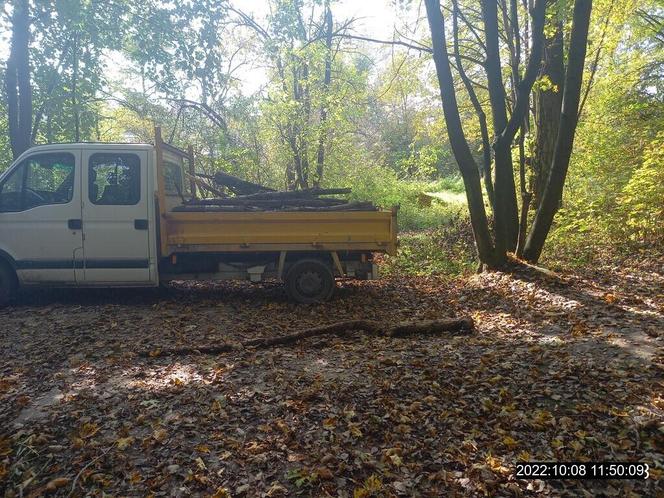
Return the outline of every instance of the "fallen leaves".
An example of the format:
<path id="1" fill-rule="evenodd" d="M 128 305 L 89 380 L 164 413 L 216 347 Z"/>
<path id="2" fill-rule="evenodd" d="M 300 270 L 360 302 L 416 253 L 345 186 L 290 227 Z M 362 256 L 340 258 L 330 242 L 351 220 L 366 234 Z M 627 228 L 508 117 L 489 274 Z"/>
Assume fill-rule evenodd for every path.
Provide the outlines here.
<path id="1" fill-rule="evenodd" d="M 514 479 L 514 463 L 520 461 L 586 459 L 662 461 L 662 391 L 660 362 L 642 355 L 656 339 L 650 337 L 637 349 L 632 341 L 618 347 L 616 339 L 631 340 L 639 329 L 653 329 L 664 322 L 651 305 L 641 304 L 643 313 L 625 311 L 625 292 L 615 287 L 596 289 L 578 281 L 563 286 L 525 276 L 490 273 L 455 282 L 429 278 L 343 284 L 337 299 L 324 305 L 294 306 L 281 299 L 278 287 L 229 284 L 217 287 L 191 287 L 172 296 L 124 297 L 126 290 L 87 305 L 30 306 L 0 313 L 9 331 L 0 341 L 0 415 L 5 431 L 0 432 L 0 482 L 15 495 L 35 493 L 57 480 L 79 475 L 59 488 L 61 494 L 76 483 L 76 494 L 164 495 L 178 489 L 183 494 L 224 498 L 232 496 L 348 496 L 359 497 L 429 495 L 545 495 L 652 494 L 655 482 L 617 482 L 602 488 L 590 482 L 529 482 Z M 432 336 L 403 339 L 352 337 L 307 338 L 296 345 L 265 350 L 236 350 L 216 356 L 159 357 L 162 351 L 215 342 L 238 343 L 340 320 L 375 319 L 391 323 L 464 314 L 475 318 L 478 335 L 440 341 Z M 150 345 L 156 354 L 144 359 L 135 358 L 135 343 Z M 43 394 L 56 385 L 61 396 L 52 400 Z M 34 322 L 26 333 L 22 325 L 28 315 Z M 652 467 L 653 480 L 662 478 L 661 468 Z"/>
<path id="2" fill-rule="evenodd" d="M 68 485 L 71 481 L 71 479 L 67 477 L 60 477 L 53 479 L 47 483 L 45 487 L 46 491 L 53 492 Z"/>

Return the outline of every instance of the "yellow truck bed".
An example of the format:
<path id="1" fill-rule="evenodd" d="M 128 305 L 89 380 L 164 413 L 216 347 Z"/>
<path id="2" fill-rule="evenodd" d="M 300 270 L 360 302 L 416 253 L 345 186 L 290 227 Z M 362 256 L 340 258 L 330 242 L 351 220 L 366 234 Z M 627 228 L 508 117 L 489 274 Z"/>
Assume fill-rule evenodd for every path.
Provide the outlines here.
<path id="1" fill-rule="evenodd" d="M 182 151 L 162 141 L 160 130 L 155 130 L 159 246 L 162 258 L 177 253 L 223 252 L 342 251 L 355 251 L 395 253 L 397 245 L 396 209 L 372 211 L 323 211 L 205 212 L 174 211 L 173 207 L 180 203 L 180 199 L 166 190 L 164 170 L 165 159 L 174 163 L 179 160 L 188 161 L 190 177 L 194 176 L 193 150 Z"/>
<path id="2" fill-rule="evenodd" d="M 396 210 L 384 211 L 312 212 L 168 212 L 162 214 L 162 240 L 165 244 L 165 255 L 176 252 L 306 251 L 310 250 L 333 251 L 367 251 L 394 254 L 396 250 Z"/>

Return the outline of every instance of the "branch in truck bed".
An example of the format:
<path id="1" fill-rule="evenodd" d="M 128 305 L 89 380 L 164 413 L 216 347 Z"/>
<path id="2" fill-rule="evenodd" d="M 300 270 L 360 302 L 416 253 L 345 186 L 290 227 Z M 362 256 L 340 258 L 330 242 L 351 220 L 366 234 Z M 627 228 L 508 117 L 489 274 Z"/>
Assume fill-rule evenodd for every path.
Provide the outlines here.
<path id="1" fill-rule="evenodd" d="M 306 189 L 293 191 L 276 191 L 237 196 L 237 198 L 245 199 L 258 200 L 287 199 L 295 198 L 299 199 L 306 198 L 311 198 L 322 195 L 327 195 L 350 194 L 353 190 L 350 188 L 337 188 L 323 189 L 314 188 L 310 189 Z"/>
<path id="2" fill-rule="evenodd" d="M 192 201 L 187 205 L 229 205 L 244 206 L 267 207 L 298 206 L 331 206 L 348 203 L 346 200 L 338 199 L 287 199 L 259 200 L 247 199 L 239 197 L 232 197 L 220 199 L 204 199 Z"/>
<path id="3" fill-rule="evenodd" d="M 438 335 L 444 333 L 451 336 L 472 334 L 474 327 L 474 321 L 469 316 L 457 319 L 451 319 L 431 320 L 415 322 L 403 322 L 394 326 L 386 327 L 379 322 L 368 320 L 354 320 L 339 322 L 328 325 L 306 329 L 288 335 L 273 337 L 263 337 L 239 343 L 224 343 L 216 345 L 166 350 L 143 351 L 139 353 L 139 357 L 178 356 L 193 354 L 218 354 L 252 348 L 263 349 L 278 346 L 294 344 L 304 339 L 328 335 L 347 336 L 354 332 L 360 331 L 372 335 L 400 338 L 416 335 Z"/>
<path id="4" fill-rule="evenodd" d="M 249 203 L 228 203 L 224 200 L 204 199 L 175 207 L 172 211 L 181 212 L 247 212 L 270 211 L 293 212 L 328 212 L 351 211 L 377 211 L 377 209 L 371 202 L 357 202 L 347 203 L 341 199 L 334 202 L 330 199 L 316 199 L 319 201 L 328 201 L 327 203 L 323 202 L 316 204 L 311 200 L 305 201 L 301 200 L 297 202 L 289 201 L 256 201 Z"/>
<path id="5" fill-rule="evenodd" d="M 248 194 L 253 194 L 261 192 L 272 192 L 275 190 L 270 188 L 241 179 L 223 172 L 216 172 L 213 178 L 216 184 L 226 187 L 237 195 Z"/>

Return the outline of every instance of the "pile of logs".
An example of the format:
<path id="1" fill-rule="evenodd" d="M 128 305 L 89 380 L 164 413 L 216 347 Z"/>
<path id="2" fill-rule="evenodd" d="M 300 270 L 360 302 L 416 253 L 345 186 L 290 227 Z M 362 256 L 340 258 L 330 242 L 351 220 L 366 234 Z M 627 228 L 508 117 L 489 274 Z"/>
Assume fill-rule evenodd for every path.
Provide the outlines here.
<path id="1" fill-rule="evenodd" d="M 322 189 L 316 188 L 293 191 L 278 191 L 234 177 L 225 173 L 218 173 L 213 176 L 197 174 L 197 185 L 216 197 L 202 199 L 192 198 L 173 210 L 177 211 L 198 212 L 218 211 L 227 212 L 274 211 L 374 211 L 378 209 L 370 202 L 352 202 L 347 199 L 326 196 L 351 194 L 351 188 L 340 188 Z M 212 180 L 218 188 L 212 186 L 203 180 Z"/>

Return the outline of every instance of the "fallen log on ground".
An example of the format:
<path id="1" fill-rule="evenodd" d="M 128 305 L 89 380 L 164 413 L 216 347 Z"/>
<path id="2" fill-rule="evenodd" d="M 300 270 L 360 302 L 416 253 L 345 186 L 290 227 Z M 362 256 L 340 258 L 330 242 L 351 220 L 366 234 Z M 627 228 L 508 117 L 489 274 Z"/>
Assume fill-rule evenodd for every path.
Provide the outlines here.
<path id="1" fill-rule="evenodd" d="M 262 337 L 238 343 L 223 343 L 214 345 L 163 350 L 143 351 L 137 354 L 141 357 L 180 356 L 192 354 L 218 354 L 242 350 L 247 348 L 264 349 L 277 346 L 285 346 L 294 344 L 304 339 L 328 335 L 347 336 L 354 332 L 362 331 L 370 335 L 399 338 L 417 335 L 436 335 L 448 332 L 450 336 L 465 335 L 472 333 L 474 329 L 474 320 L 468 316 L 457 319 L 451 319 L 431 320 L 415 322 L 403 322 L 391 327 L 387 327 L 378 321 L 366 320 L 350 320 L 302 330 L 291 334 L 273 337 Z"/>

